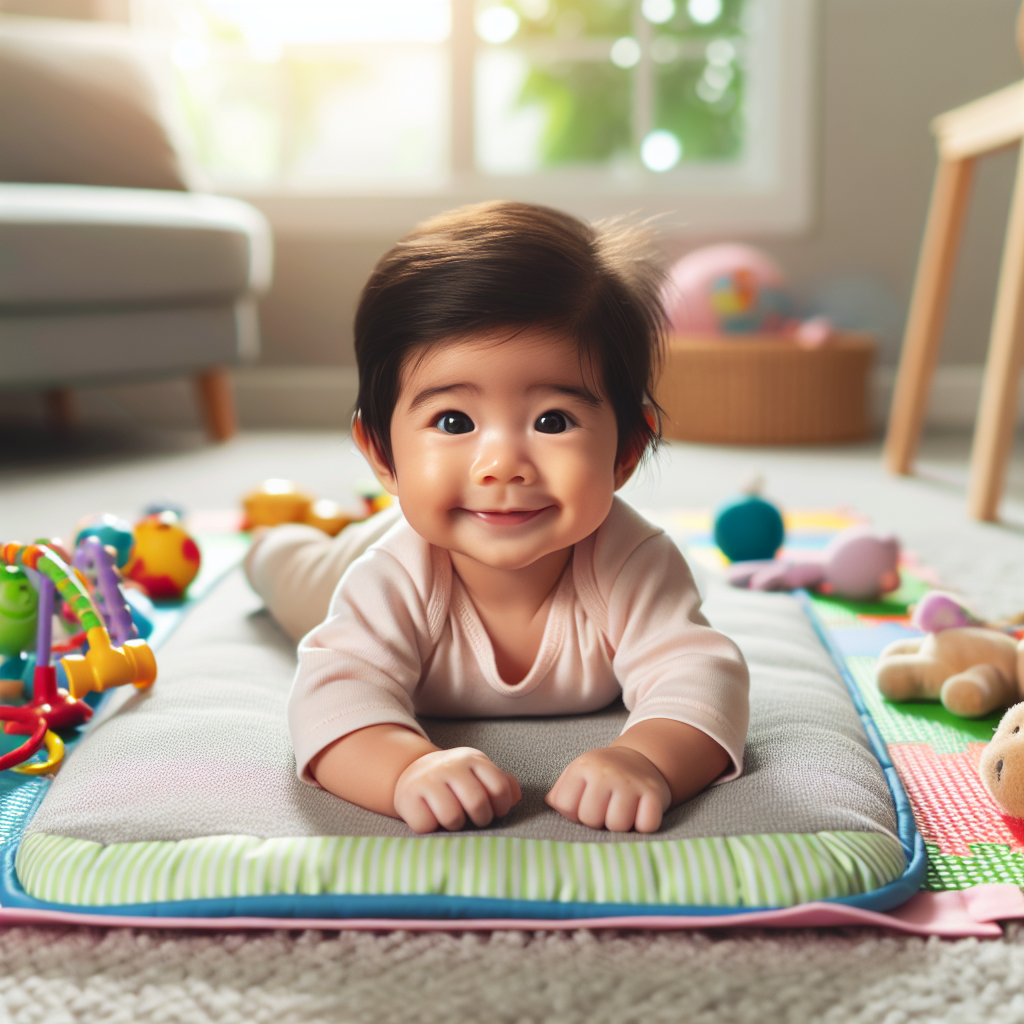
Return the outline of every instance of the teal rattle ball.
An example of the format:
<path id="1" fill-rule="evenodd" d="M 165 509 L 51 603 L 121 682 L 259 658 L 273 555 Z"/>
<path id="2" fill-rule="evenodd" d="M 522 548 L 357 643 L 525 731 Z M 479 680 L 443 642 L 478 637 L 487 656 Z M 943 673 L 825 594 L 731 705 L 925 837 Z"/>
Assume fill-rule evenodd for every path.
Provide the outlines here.
<path id="1" fill-rule="evenodd" d="M 743 495 L 725 502 L 716 511 L 714 519 L 714 540 L 725 556 L 732 562 L 772 559 L 783 543 L 785 530 L 782 515 L 774 504 L 756 495 Z"/>
<path id="2" fill-rule="evenodd" d="M 99 514 L 88 517 L 80 522 L 75 538 L 76 547 L 84 539 L 91 536 L 98 537 L 102 544 L 113 548 L 116 553 L 116 561 L 118 568 L 124 568 L 132 553 L 134 545 L 134 534 L 132 525 L 120 518 L 111 514 Z"/>

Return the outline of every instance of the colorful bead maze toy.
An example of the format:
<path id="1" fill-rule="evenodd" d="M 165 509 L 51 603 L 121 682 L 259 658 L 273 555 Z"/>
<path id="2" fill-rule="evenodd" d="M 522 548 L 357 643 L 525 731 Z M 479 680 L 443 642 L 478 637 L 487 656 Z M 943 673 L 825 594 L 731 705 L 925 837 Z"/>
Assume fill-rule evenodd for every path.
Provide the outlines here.
<path id="1" fill-rule="evenodd" d="M 21 706 L 0 706 L 0 717 L 6 733 L 30 736 L 21 746 L 0 756 L 0 770 L 10 768 L 25 774 L 47 774 L 59 768 L 65 749 L 58 732 L 80 726 L 90 719 L 93 711 L 83 699 L 91 690 L 99 692 L 130 683 L 140 689 L 152 685 L 158 672 L 152 650 L 137 635 L 114 572 L 114 558 L 97 538 L 87 538 L 75 552 L 82 569 L 72 567 L 47 543 L 0 545 L 0 564 L 20 568 L 36 585 L 38 596 L 35 663 L 32 700 Z M 68 683 L 67 690 L 57 688 L 57 669 L 51 662 L 53 652 L 52 627 L 55 599 L 58 594 L 74 613 L 83 628 L 82 653 L 65 655 L 59 662 Z M 96 603 L 82 580 L 88 570 L 96 579 Z M 46 756 L 42 762 L 26 763 L 45 746 Z M 119 646 L 112 644 L 110 627 Z"/>

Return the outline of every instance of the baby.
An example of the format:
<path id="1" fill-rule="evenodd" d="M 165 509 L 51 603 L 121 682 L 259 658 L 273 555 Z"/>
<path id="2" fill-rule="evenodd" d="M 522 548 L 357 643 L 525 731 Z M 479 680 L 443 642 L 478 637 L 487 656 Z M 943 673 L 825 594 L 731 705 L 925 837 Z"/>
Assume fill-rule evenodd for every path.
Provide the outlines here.
<path id="1" fill-rule="evenodd" d="M 360 388 L 352 430 L 354 441 L 400 506 L 329 540 L 307 527 L 282 527 L 266 536 L 249 559 L 250 580 L 285 625 L 322 617 L 326 591 L 337 582 L 326 619 L 302 639 L 288 720 L 300 777 L 364 808 L 402 818 L 415 832 L 488 825 L 520 800 L 519 783 L 476 748 L 438 749 L 415 716 L 478 717 L 579 714 L 603 708 L 621 696 L 630 714 L 621 736 L 569 763 L 545 799 L 566 818 L 599 830 L 655 832 L 668 808 L 740 773 L 748 718 L 748 672 L 738 648 L 706 623 L 687 564 L 671 540 L 614 496 L 658 438 L 651 391 L 663 332 L 657 278 L 637 231 L 594 228 L 552 209 L 501 201 L 465 208 L 428 220 L 381 258 L 363 292 L 354 323 Z"/>

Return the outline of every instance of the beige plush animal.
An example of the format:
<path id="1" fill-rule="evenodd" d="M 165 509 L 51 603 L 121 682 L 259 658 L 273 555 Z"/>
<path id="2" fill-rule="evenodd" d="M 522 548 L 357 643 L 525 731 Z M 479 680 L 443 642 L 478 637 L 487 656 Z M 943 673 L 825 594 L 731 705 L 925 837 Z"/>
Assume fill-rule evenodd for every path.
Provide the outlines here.
<path id="1" fill-rule="evenodd" d="M 1018 703 L 1009 709 L 1003 717 L 993 737 L 982 753 L 979 765 L 979 773 L 984 786 L 998 806 L 1010 817 L 1024 818 L 1024 703 Z"/>
<path id="2" fill-rule="evenodd" d="M 924 637 L 893 642 L 883 650 L 876 667 L 876 681 L 881 694 L 894 701 L 939 700 L 952 714 L 969 718 L 980 717 L 1021 700 L 1020 681 L 1024 676 L 1024 642 L 1020 644 L 1012 637 L 997 630 L 977 627 L 950 628 Z"/>

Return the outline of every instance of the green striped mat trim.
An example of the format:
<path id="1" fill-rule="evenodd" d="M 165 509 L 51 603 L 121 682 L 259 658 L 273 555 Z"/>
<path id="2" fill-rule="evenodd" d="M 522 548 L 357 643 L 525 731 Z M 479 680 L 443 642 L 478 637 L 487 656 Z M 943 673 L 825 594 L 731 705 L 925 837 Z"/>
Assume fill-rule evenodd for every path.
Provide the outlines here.
<path id="1" fill-rule="evenodd" d="M 111 906 L 210 898 L 280 895 L 421 895 L 618 904 L 735 907 L 779 907 L 872 891 L 900 877 L 907 865 L 900 843 L 889 835 L 861 832 L 821 832 L 642 842 L 576 843 L 467 835 L 423 838 L 337 837 L 263 839 L 231 835 L 162 842 L 109 844 L 44 834 L 27 835 L 17 852 L 16 871 L 26 893 L 40 900 L 78 906 Z"/>

